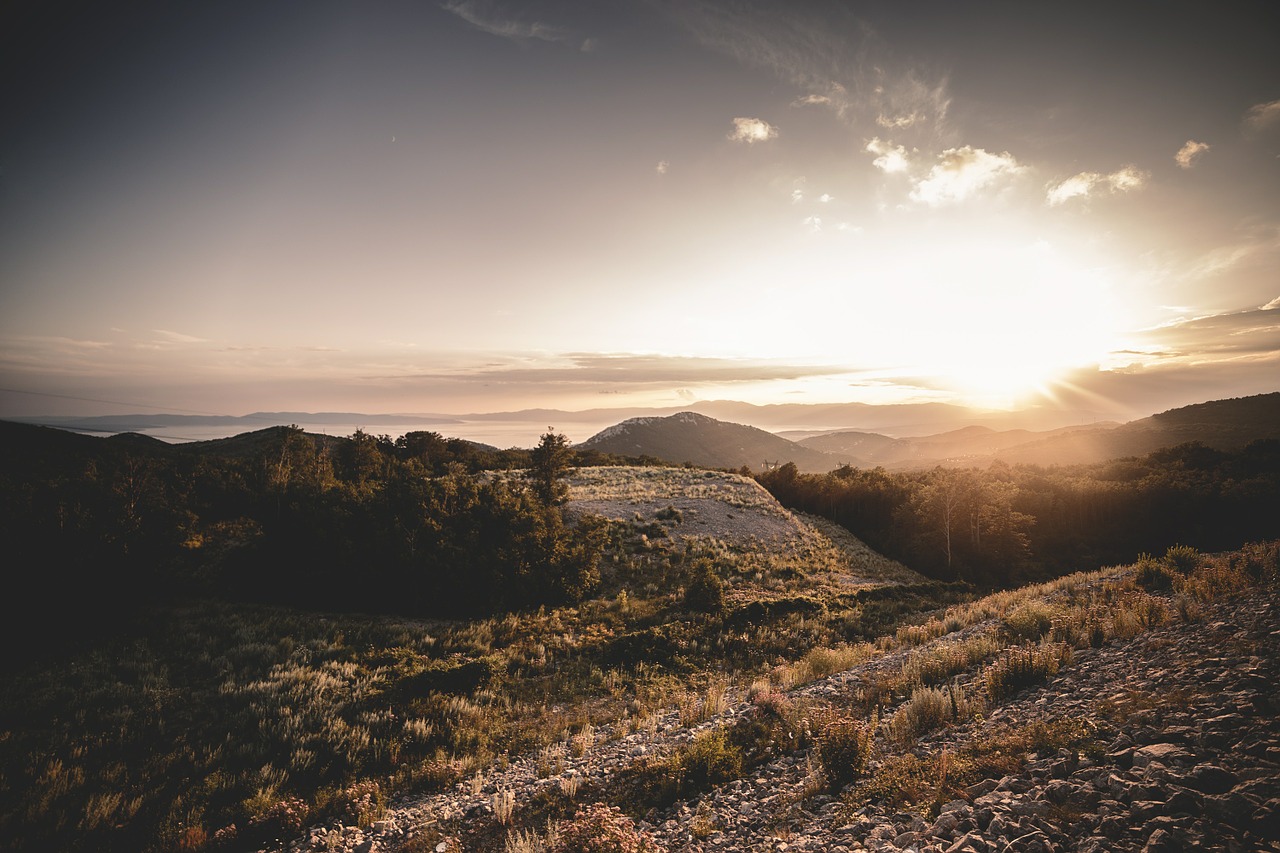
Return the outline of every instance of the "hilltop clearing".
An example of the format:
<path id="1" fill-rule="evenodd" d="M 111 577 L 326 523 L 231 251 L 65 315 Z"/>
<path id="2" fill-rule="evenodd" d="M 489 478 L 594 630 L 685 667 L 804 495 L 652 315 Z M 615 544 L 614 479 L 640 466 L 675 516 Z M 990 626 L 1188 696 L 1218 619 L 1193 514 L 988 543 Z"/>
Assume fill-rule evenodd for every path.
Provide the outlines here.
<path id="1" fill-rule="evenodd" d="M 768 574 L 790 573 L 808 589 L 820 584 L 838 592 L 895 583 L 920 584 L 928 579 L 876 553 L 843 528 L 818 517 L 787 511 L 757 482 L 741 475 L 688 468 L 604 466 L 578 469 L 569 479 L 568 512 L 572 515 L 595 515 L 643 531 L 645 548 L 652 550 L 682 549 L 687 552 L 715 554 L 736 568 L 727 572 L 731 596 L 741 600 L 759 597 L 758 583 Z"/>

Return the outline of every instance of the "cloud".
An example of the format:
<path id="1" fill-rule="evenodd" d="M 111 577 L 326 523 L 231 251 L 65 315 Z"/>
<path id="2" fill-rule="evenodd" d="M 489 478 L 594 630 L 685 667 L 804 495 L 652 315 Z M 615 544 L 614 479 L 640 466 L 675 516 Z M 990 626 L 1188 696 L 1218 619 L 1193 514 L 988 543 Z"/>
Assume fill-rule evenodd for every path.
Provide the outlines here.
<path id="1" fill-rule="evenodd" d="M 832 98 L 826 95 L 812 94 L 808 94 L 794 100 L 791 105 L 795 107 L 812 105 L 829 106 L 832 104 Z"/>
<path id="2" fill-rule="evenodd" d="M 514 17 L 489 0 L 452 0 L 442 4 L 441 8 L 456 15 L 477 28 L 489 34 L 518 41 L 536 40 L 577 45 L 581 51 L 590 52 L 596 48 L 593 39 L 583 39 L 564 28 L 549 25 L 536 21 L 525 21 Z"/>
<path id="3" fill-rule="evenodd" d="M 911 165 L 905 147 L 881 140 L 877 137 L 867 142 L 864 148 L 866 152 L 877 155 L 872 164 L 887 174 L 906 172 Z"/>
<path id="4" fill-rule="evenodd" d="M 1127 192 L 1142 188 L 1149 178 L 1149 174 L 1129 165 L 1107 175 L 1095 172 L 1081 172 L 1064 180 L 1047 190 L 1047 199 L 1050 205 L 1056 206 L 1075 198 L 1086 198 L 1095 194 L 1099 190 L 1115 193 Z"/>
<path id="5" fill-rule="evenodd" d="M 774 381 L 849 374 L 849 367 L 826 365 L 793 365 L 775 361 L 620 353 L 567 353 L 552 359 L 540 358 L 533 361 L 521 359 L 499 364 L 478 365 L 449 371 L 372 377 L 367 378 L 403 380 L 413 382 L 442 380 L 464 383 L 514 383 L 544 385 L 666 386 L 693 387 L 709 383 Z"/>
<path id="6" fill-rule="evenodd" d="M 778 136 L 777 128 L 758 118 L 742 117 L 734 117 L 733 122 L 734 128 L 728 135 L 728 140 L 750 144 L 772 140 Z"/>
<path id="7" fill-rule="evenodd" d="M 1181 360 L 1196 364 L 1232 358 L 1280 358 L 1280 298 L 1260 307 L 1177 320 L 1140 333 L 1140 340 L 1151 345 L 1151 349 L 1160 351 L 1166 359 Z"/>
<path id="8" fill-rule="evenodd" d="M 880 119 L 887 128 L 941 134 L 951 99 L 946 76 L 933 78 L 899 59 L 872 26 L 854 12 L 854 4 L 809 4 L 779 3 L 774 0 L 671 0 L 657 4 L 680 26 L 691 32 L 702 45 L 731 57 L 747 66 L 765 69 L 804 93 L 792 101 L 792 106 L 824 106 L 848 123 L 859 123 Z"/>
<path id="9" fill-rule="evenodd" d="M 161 338 L 155 343 L 172 343 L 176 344 L 187 343 L 202 343 L 207 342 L 207 339 L 176 332 L 165 330 L 155 329 L 151 331 Z"/>
<path id="10" fill-rule="evenodd" d="M 946 77 L 934 82 L 921 79 L 914 70 L 905 74 L 892 76 L 881 73 L 879 82 L 873 89 L 877 109 L 876 124 L 886 129 L 900 131 L 925 126 L 940 130 L 944 124 L 951 102 Z"/>
<path id="11" fill-rule="evenodd" d="M 1244 125 L 1247 130 L 1254 132 L 1259 132 L 1271 126 L 1280 122 L 1280 98 L 1273 101 L 1254 105 L 1246 113 L 1244 119 Z"/>
<path id="12" fill-rule="evenodd" d="M 665 160 L 660 160 L 655 167 L 656 174 L 664 175 L 668 172 L 669 166 L 669 161 Z"/>
<path id="13" fill-rule="evenodd" d="M 1003 179 L 1014 176 L 1024 169 L 1009 152 L 994 154 L 983 149 L 965 146 L 945 150 L 925 178 L 917 182 L 911 193 L 911 199 L 935 206 L 962 201 L 983 189 Z"/>
<path id="14" fill-rule="evenodd" d="M 1196 161 L 1201 155 L 1210 150 L 1211 146 L 1208 144 L 1192 140 L 1188 140 L 1175 155 L 1175 160 L 1180 167 L 1184 169 L 1188 169 L 1192 168 Z"/>

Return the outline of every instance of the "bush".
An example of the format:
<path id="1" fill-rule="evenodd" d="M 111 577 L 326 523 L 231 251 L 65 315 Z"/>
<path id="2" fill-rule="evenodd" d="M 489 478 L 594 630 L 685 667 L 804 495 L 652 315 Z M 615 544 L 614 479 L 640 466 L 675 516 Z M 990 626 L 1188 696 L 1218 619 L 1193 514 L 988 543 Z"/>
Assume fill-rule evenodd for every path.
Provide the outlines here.
<path id="1" fill-rule="evenodd" d="M 952 716 L 953 708 L 957 703 L 947 690 L 927 687 L 918 687 L 913 692 L 912 696 L 893 716 L 889 722 L 889 734 L 900 743 L 906 745 L 914 741 L 919 735 L 942 727 Z"/>
<path id="2" fill-rule="evenodd" d="M 683 783 L 682 787 L 686 794 L 704 790 L 714 785 L 737 778 L 741 775 L 743 767 L 743 755 L 741 749 L 729 741 L 723 728 L 698 734 L 678 757 Z"/>
<path id="3" fill-rule="evenodd" d="M 1199 551 L 1194 547 L 1181 545 L 1175 545 L 1167 549 L 1164 560 L 1167 565 L 1182 575 L 1190 575 L 1202 562 L 1202 557 Z"/>
<path id="4" fill-rule="evenodd" d="M 1015 641 L 1028 642 L 1038 641 L 1052 630 L 1054 613 L 1051 607 L 1040 601 L 1026 602 L 1005 616 L 1003 621 L 1005 629 Z"/>
<path id="5" fill-rule="evenodd" d="M 724 585 L 707 560 L 700 560 L 693 566 L 693 575 L 686 588 L 684 598 L 685 606 L 691 611 L 714 614 L 722 612 L 724 608 Z"/>
<path id="6" fill-rule="evenodd" d="M 560 826 L 558 839 L 550 848 L 550 853 L 658 853 L 661 849 L 647 832 L 637 829 L 633 822 L 618 809 L 601 803 L 595 803 L 579 809 L 572 820 Z"/>
<path id="7" fill-rule="evenodd" d="M 1169 564 L 1154 558 L 1147 554 L 1142 554 L 1135 566 L 1134 582 L 1141 588 L 1151 592 L 1172 590 L 1176 574 Z"/>
<path id="8" fill-rule="evenodd" d="M 815 733 L 815 752 L 831 791 L 838 791 L 862 775 L 867 766 L 873 745 L 876 720 L 864 721 L 843 715 L 831 714 L 814 720 L 818 729 Z"/>
<path id="9" fill-rule="evenodd" d="M 1044 644 L 1036 646 L 1010 648 L 998 659 L 982 672 L 988 696 L 995 703 L 1013 695 L 1025 688 L 1044 681 L 1057 673 L 1061 664 L 1069 661 L 1072 653 L 1070 647 L 1064 644 Z"/>

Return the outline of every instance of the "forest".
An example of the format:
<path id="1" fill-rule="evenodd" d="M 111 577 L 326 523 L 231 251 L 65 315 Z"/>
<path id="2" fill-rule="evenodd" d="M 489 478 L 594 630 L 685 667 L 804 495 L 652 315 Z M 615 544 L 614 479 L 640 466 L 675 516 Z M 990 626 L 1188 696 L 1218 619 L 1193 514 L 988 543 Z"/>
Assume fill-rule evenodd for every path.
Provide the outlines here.
<path id="1" fill-rule="evenodd" d="M 535 450 L 496 451 L 433 433 L 410 433 L 394 441 L 358 431 L 347 440 L 308 435 L 296 428 L 275 428 L 213 444 L 202 452 L 128 435 L 105 440 L 5 424 L 4 464 L 0 471 L 0 540 L 9 554 L 21 555 L 27 595 L 8 597 L 5 631 L 55 644 L 90 635 L 159 602 L 196 596 L 346 611 L 472 615 L 577 601 L 594 586 L 602 543 L 599 528 L 590 521 L 568 526 L 561 515 L 559 477 L 574 456 L 563 437 L 549 432 Z"/>
<path id="2" fill-rule="evenodd" d="M 1280 512 L 1280 440 L 1256 440 L 1238 451 L 1221 451 L 1193 442 L 1134 457 L 1094 465 L 1054 466 L 994 464 L 985 469 L 936 468 L 928 471 L 902 472 L 844 467 L 825 474 L 802 474 L 790 463 L 758 475 L 758 479 L 784 506 L 826 517 L 842 525 L 876 549 L 933 578 L 966 581 L 983 588 L 1009 587 L 1070 572 L 1131 561 L 1141 553 L 1160 553 L 1178 543 L 1209 552 L 1233 548 L 1252 538 L 1274 536 Z"/>

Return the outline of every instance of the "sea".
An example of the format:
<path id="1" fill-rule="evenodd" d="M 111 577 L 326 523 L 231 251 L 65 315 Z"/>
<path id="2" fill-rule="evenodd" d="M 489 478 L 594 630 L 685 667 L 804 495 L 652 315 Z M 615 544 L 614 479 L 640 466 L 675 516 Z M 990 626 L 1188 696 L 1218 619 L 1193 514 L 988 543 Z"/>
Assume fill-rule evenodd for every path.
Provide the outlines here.
<path id="1" fill-rule="evenodd" d="M 308 433 L 347 437 L 359 429 L 369 434 L 389 437 L 393 440 L 409 432 L 420 431 L 434 431 L 447 438 L 460 438 L 504 449 L 514 447 L 533 448 L 549 428 L 566 436 L 573 444 L 583 441 L 611 425 L 611 421 L 576 422 L 559 425 L 523 420 L 480 420 L 470 421 L 460 419 L 456 422 L 425 421 L 417 424 L 400 420 L 392 424 L 380 423 L 374 420 L 347 423 L 292 421 Z M 268 422 L 256 423 L 243 421 L 226 425 L 167 425 L 129 430 L 171 443 L 184 443 L 224 438 L 280 424 Z M 111 431 L 72 429 L 85 434 L 104 436 L 115 434 Z"/>

